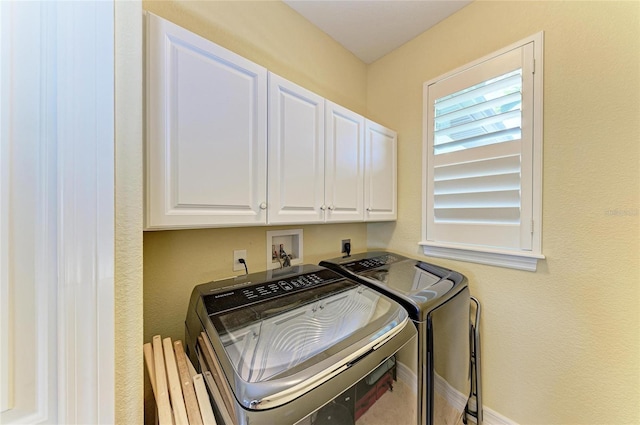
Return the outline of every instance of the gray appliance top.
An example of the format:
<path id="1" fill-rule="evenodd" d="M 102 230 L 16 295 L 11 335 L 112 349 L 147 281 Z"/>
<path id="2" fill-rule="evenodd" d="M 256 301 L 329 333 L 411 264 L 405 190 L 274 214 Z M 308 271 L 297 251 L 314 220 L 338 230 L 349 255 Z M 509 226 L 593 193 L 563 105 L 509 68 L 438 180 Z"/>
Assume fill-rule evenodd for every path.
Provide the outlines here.
<path id="1" fill-rule="evenodd" d="M 200 285 L 193 290 L 192 301 L 236 399 L 244 408 L 258 410 L 279 406 L 307 392 L 348 368 L 362 357 L 370 354 L 387 341 L 399 335 L 408 322 L 407 312 L 397 303 L 381 294 L 323 267 L 306 265 L 294 267 L 282 273 L 267 272 L 248 275 L 243 278 Z"/>
<path id="2" fill-rule="evenodd" d="M 319 265 L 335 270 L 346 276 L 351 277 L 388 295 L 400 303 L 407 309 L 412 320 L 422 321 L 426 319 L 427 313 L 457 294 L 468 285 L 466 277 L 457 272 L 428 263 L 385 251 L 372 251 L 353 255 L 346 258 L 341 257 L 323 261 Z"/>

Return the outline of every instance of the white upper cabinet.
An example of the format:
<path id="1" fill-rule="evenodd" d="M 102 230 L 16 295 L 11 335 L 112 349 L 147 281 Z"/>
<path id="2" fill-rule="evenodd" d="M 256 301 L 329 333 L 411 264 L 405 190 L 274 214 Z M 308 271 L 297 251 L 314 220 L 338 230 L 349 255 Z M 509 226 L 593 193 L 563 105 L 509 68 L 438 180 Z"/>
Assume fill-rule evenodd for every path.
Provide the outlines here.
<path id="1" fill-rule="evenodd" d="M 365 221 L 397 220 L 397 133 L 367 119 L 365 135 L 366 140 L 365 151 L 365 187 L 364 191 Z"/>
<path id="2" fill-rule="evenodd" d="M 323 223 L 325 209 L 324 194 L 324 99 L 318 95 L 269 72 L 269 141 L 268 156 L 269 166 L 268 189 L 269 196 L 268 219 L 269 224 L 284 223 Z"/>
<path id="3" fill-rule="evenodd" d="M 164 229 L 283 224 L 396 220 L 396 133 L 291 82 L 246 59 L 168 21 L 149 13 L 147 31 L 146 98 L 147 102 L 146 193 L 145 230 Z"/>
<path id="4" fill-rule="evenodd" d="M 145 225 L 146 229 L 205 227 L 266 224 L 267 98 L 267 73 L 266 69 L 159 17 L 148 13 L 147 86 L 147 152 L 146 173 L 147 183 Z M 301 152 L 295 150 L 293 139 L 286 138 L 285 162 L 294 164 Z M 295 108 L 290 101 L 281 106 L 293 114 L 303 115 L 304 108 Z M 286 194 L 287 206 L 297 206 L 291 200 L 303 192 L 299 190 Z M 304 154 L 312 141 L 304 140 Z M 287 130 L 295 131 L 294 125 L 288 125 Z"/>
<path id="5" fill-rule="evenodd" d="M 362 221 L 364 217 L 364 165 L 365 119 L 360 115 L 327 100 L 325 104 L 325 188 L 326 222 Z"/>

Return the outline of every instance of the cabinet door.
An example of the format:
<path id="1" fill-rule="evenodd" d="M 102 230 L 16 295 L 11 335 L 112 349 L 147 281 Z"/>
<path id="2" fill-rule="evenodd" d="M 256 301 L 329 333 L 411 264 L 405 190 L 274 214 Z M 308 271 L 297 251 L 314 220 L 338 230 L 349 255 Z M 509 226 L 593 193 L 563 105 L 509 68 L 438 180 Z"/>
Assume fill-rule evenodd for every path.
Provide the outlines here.
<path id="1" fill-rule="evenodd" d="M 325 101 L 325 130 L 325 203 L 327 207 L 327 214 L 326 221 L 330 222 L 351 221 L 362 221 L 364 217 L 364 151 L 365 119 L 358 114 L 329 101 Z"/>
<path id="2" fill-rule="evenodd" d="M 366 120 L 365 168 L 365 221 L 397 220 L 397 133 L 373 122 Z"/>
<path id="3" fill-rule="evenodd" d="M 266 153 L 267 73 L 266 69 L 159 17 L 148 14 L 147 98 L 148 120 L 146 176 L 147 192 L 146 229 L 168 228 L 209 227 L 266 223 Z"/>
<path id="4" fill-rule="evenodd" d="M 269 141 L 268 154 L 269 166 L 268 189 L 269 196 L 268 219 L 269 223 L 316 223 L 324 221 L 324 99 L 314 93 L 269 72 Z"/>

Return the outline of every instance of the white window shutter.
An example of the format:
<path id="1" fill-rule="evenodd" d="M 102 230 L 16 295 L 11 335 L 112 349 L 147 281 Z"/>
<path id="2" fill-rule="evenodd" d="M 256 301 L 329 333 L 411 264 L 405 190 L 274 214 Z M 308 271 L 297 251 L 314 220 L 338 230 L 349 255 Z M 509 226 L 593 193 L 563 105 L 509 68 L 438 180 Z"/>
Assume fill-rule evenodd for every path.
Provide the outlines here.
<path id="1" fill-rule="evenodd" d="M 426 86 L 427 179 L 426 186 L 426 238 L 428 242 L 524 251 L 532 250 L 531 222 L 532 218 L 532 175 L 533 43 L 529 43 L 442 79 Z"/>

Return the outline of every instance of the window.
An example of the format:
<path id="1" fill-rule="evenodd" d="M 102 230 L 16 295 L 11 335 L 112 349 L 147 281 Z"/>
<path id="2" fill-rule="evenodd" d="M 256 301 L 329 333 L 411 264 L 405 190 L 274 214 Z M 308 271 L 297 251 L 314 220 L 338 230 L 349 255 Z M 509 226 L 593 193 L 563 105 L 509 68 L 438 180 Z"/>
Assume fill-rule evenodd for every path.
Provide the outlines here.
<path id="1" fill-rule="evenodd" d="M 424 186 L 423 195 L 424 219 L 422 244 L 425 255 L 469 261 L 535 271 L 538 259 L 542 259 L 541 246 L 542 122 L 542 32 L 504 49 L 424 84 Z"/>

